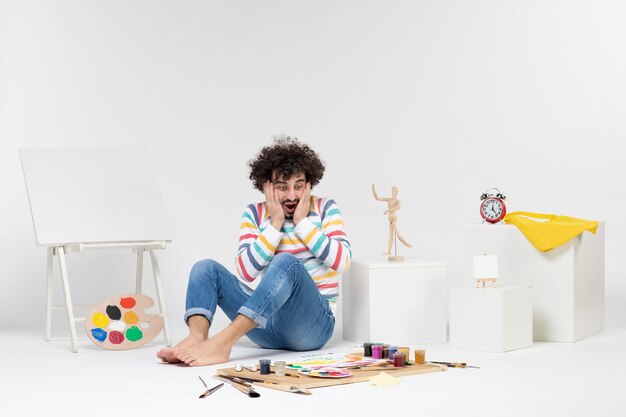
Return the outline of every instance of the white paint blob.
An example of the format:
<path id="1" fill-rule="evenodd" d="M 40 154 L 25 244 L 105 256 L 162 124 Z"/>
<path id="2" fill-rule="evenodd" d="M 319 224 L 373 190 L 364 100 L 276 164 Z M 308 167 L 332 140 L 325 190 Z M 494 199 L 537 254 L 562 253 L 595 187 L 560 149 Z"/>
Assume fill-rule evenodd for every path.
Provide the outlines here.
<path id="1" fill-rule="evenodd" d="M 120 321 L 111 321 L 109 325 L 109 329 L 118 331 L 122 331 L 126 328 L 126 324 L 124 322 Z"/>
<path id="2" fill-rule="evenodd" d="M 148 322 L 142 322 L 140 325 L 141 328 L 146 329 L 150 327 L 150 323 Z"/>

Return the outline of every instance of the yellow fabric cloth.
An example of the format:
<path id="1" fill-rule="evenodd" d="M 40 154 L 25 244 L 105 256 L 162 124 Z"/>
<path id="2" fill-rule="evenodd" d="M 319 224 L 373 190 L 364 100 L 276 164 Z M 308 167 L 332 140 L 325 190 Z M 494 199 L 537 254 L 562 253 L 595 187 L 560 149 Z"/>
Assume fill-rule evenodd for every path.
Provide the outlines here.
<path id="1" fill-rule="evenodd" d="M 599 222 L 558 215 L 526 212 L 514 212 L 506 215 L 503 219 L 505 223 L 515 225 L 529 240 L 537 249 L 544 252 L 553 249 L 566 243 L 586 230 L 594 234 L 596 233 Z"/>

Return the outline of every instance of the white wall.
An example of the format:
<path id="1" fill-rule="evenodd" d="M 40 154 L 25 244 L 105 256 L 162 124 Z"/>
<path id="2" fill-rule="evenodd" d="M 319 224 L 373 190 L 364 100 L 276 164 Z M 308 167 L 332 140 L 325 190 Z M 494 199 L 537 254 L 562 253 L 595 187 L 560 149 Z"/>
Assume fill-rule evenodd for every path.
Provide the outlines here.
<path id="1" fill-rule="evenodd" d="M 175 240 L 160 257 L 171 327 L 181 327 L 187 273 L 195 261 L 209 256 L 232 266 L 241 212 L 246 203 L 263 197 L 250 186 L 246 163 L 276 133 L 292 134 L 315 147 L 327 163 L 327 175 L 315 193 L 335 197 L 343 211 L 356 258 L 378 257 L 386 247 L 387 222 L 382 213 L 384 205 L 373 200 L 369 185 L 375 181 L 382 195 L 398 184 L 403 207 L 399 215 L 399 229 L 415 248 L 401 251 L 402 255 L 448 262 L 450 286 L 462 281 L 462 225 L 479 221 L 479 194 L 496 185 L 508 196 L 508 209 L 547 212 L 607 221 L 606 254 L 607 323 L 610 328 L 626 324 L 624 256 L 626 197 L 622 185 L 626 127 L 626 4 L 620 1 L 292 1 L 0 1 L 0 328 L 44 328 L 45 249 L 36 247 L 18 153 L 20 147 L 66 146 L 151 145 L 165 201 L 175 226 Z M 75 303 L 96 303 L 111 295 L 133 290 L 134 267 L 131 253 L 103 253 L 69 258 Z"/>

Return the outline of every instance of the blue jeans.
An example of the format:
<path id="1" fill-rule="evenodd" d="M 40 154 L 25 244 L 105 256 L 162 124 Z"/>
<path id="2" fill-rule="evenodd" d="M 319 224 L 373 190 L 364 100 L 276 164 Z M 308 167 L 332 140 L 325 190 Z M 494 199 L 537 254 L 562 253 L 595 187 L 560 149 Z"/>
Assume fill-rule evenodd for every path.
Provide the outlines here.
<path id="1" fill-rule="evenodd" d="M 305 268 L 293 255 L 286 253 L 279 253 L 271 260 L 260 283 L 251 294 L 245 291 L 243 286 L 234 275 L 216 261 L 210 260 L 198 261 L 191 270 L 187 291 L 185 321 L 192 315 L 203 315 L 212 323 L 217 304 L 232 321 L 240 313 L 257 323 L 257 327 L 247 334 L 248 338 L 258 345 L 265 348 L 303 351 L 321 349 L 331 337 L 334 329 L 335 319 L 327 301 L 321 294 Z"/>

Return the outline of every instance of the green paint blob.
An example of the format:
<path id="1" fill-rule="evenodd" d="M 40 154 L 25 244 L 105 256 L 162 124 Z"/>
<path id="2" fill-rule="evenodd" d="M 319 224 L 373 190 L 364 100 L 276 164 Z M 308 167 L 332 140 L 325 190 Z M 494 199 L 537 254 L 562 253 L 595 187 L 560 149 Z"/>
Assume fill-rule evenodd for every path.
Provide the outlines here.
<path id="1" fill-rule="evenodd" d="M 140 340 L 143 336 L 142 332 L 139 328 L 135 326 L 131 326 L 126 332 L 126 338 L 131 341 L 136 341 Z"/>

